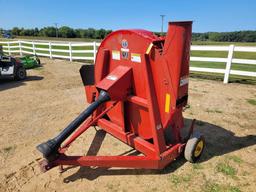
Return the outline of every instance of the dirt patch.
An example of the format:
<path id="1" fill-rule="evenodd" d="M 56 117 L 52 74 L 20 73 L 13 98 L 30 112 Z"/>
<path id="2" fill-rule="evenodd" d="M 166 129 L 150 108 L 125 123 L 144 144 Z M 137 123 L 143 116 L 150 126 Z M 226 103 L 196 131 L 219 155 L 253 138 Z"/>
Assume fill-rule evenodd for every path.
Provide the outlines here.
<path id="1" fill-rule="evenodd" d="M 191 164 L 182 159 L 178 159 L 162 171 L 107 168 L 65 167 L 65 171 L 61 174 L 56 167 L 42 175 L 37 164 L 41 156 L 35 149 L 36 145 L 54 136 L 86 107 L 83 87 L 79 74 L 79 69 L 82 64 L 60 60 L 41 59 L 44 67 L 28 71 L 29 78 L 22 82 L 8 81 L 0 82 L 0 116 L 1 120 L 0 129 L 0 185 L 0 191 L 108 191 L 216 191 L 254 191 L 256 184 L 256 106 L 247 100 L 256 100 L 256 85 L 231 84 L 225 85 L 220 82 L 207 80 L 191 79 L 190 84 L 189 108 L 185 111 L 186 125 L 194 118 L 198 119 L 196 128 L 205 134 L 207 146 L 200 163 L 196 164 Z M 104 132 L 91 129 L 78 139 L 70 149 L 70 154 L 82 154 L 117 155 L 131 149 Z M 93 140 L 95 145 L 89 146 Z"/>

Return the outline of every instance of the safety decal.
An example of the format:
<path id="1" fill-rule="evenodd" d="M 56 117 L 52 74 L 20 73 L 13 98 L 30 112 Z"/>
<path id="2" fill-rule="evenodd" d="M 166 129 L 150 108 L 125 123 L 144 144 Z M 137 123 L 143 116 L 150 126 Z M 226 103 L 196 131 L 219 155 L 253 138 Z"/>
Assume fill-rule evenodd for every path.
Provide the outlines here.
<path id="1" fill-rule="evenodd" d="M 131 54 L 131 61 L 134 62 L 141 63 L 141 55 L 140 54 L 132 53 Z"/>
<path id="2" fill-rule="evenodd" d="M 115 60 L 120 60 L 120 51 L 112 50 L 112 59 Z"/>
<path id="3" fill-rule="evenodd" d="M 129 52 L 129 49 L 125 48 L 121 48 L 121 51 L 125 52 Z"/>
<path id="4" fill-rule="evenodd" d="M 165 112 L 168 113 L 169 113 L 170 109 L 170 102 L 171 98 L 170 94 L 167 93 L 166 95 L 165 102 Z"/>
<path id="5" fill-rule="evenodd" d="M 151 42 L 150 45 L 148 47 L 146 51 L 146 54 L 149 54 L 151 50 L 151 49 L 153 46 L 153 44 Z"/>
<path id="6" fill-rule="evenodd" d="M 128 46 L 128 41 L 125 39 L 123 39 L 121 43 L 121 44 L 123 48 L 127 48 Z"/>
<path id="7" fill-rule="evenodd" d="M 123 51 L 121 52 L 122 56 L 122 59 L 126 59 L 127 60 L 129 56 L 129 52 Z"/>
<path id="8" fill-rule="evenodd" d="M 180 78 L 180 87 L 185 85 L 188 84 L 189 80 L 188 76 L 184 76 Z"/>

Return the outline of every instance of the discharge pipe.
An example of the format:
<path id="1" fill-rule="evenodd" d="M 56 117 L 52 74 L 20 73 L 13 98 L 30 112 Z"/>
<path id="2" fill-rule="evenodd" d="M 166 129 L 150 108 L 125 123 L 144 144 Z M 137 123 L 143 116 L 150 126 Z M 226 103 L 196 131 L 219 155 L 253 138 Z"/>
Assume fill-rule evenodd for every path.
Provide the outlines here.
<path id="1" fill-rule="evenodd" d="M 110 100 L 110 98 L 109 94 L 105 91 L 101 90 L 97 99 L 97 100 L 90 104 L 88 108 L 87 108 L 75 119 L 57 136 L 56 137 L 38 145 L 37 148 L 43 155 L 47 160 L 51 160 L 56 159 L 54 158 L 58 156 L 58 150 L 60 147 L 62 142 L 68 138 L 87 118 L 103 103 L 104 103 Z"/>

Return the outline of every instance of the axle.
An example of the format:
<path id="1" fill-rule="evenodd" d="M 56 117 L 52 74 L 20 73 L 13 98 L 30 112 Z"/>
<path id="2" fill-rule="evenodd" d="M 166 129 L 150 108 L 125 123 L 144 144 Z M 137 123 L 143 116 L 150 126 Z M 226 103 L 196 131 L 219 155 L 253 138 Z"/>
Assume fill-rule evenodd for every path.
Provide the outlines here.
<path id="1" fill-rule="evenodd" d="M 38 145 L 37 148 L 43 155 L 47 160 L 53 160 L 59 155 L 58 150 L 60 147 L 63 141 L 67 139 L 86 119 L 103 103 L 110 100 L 110 98 L 109 94 L 105 91 L 101 90 L 99 94 L 99 96 L 96 101 L 95 101 L 86 109 L 75 119 L 58 135 L 56 137 Z"/>

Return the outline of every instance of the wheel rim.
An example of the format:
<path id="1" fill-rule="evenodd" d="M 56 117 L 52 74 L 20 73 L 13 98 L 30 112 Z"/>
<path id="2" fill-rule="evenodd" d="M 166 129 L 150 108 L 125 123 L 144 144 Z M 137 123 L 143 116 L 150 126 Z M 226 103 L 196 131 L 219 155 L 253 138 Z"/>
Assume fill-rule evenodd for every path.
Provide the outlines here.
<path id="1" fill-rule="evenodd" d="M 197 144 L 197 145 L 194 152 L 194 156 L 197 157 L 202 153 L 203 148 L 204 144 L 202 140 L 200 140 Z"/>
<path id="2" fill-rule="evenodd" d="M 19 73 L 19 77 L 22 78 L 24 78 L 25 74 L 24 71 L 21 70 Z"/>

